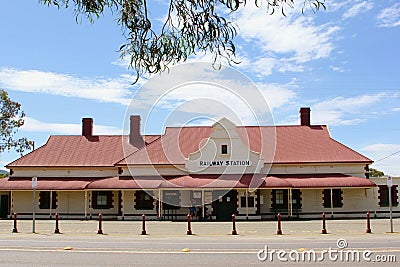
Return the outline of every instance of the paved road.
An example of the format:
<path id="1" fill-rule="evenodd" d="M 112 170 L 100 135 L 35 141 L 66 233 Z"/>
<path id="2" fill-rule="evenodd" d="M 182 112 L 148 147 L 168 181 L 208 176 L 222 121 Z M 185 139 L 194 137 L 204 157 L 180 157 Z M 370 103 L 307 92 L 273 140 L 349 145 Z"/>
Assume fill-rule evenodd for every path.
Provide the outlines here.
<path id="1" fill-rule="evenodd" d="M 330 249 L 340 251 L 337 246 L 336 236 L 325 237 L 324 241 L 314 237 L 304 238 L 274 237 L 269 239 L 234 236 L 218 237 L 201 237 L 197 236 L 156 238 L 152 237 L 128 237 L 124 238 L 108 236 L 85 237 L 26 235 L 17 238 L 13 237 L 0 239 L 0 250 L 1 266 L 146 266 L 198 266 L 202 265 L 217 266 L 243 266 L 281 264 L 279 265 L 293 264 L 294 253 L 298 252 L 300 258 L 303 251 L 315 251 L 317 258 L 321 258 L 321 251 Z M 366 262 L 362 257 L 362 252 L 369 250 L 373 253 L 367 259 L 375 260 L 377 255 L 381 257 L 394 256 L 400 261 L 400 239 L 393 234 L 385 238 L 363 237 L 349 237 L 345 239 L 348 245 L 347 250 L 360 251 L 360 261 L 353 261 L 350 255 L 350 261 L 340 261 L 339 253 L 336 261 L 330 260 L 328 253 L 324 255 L 324 260 L 320 262 L 310 262 L 314 265 L 346 265 L 360 266 L 376 264 L 376 262 Z M 260 261 L 257 256 L 259 251 L 262 251 L 259 257 L 264 258 L 266 245 L 270 254 L 272 250 L 276 250 L 272 263 L 270 257 L 265 261 Z M 284 263 L 278 259 L 277 252 L 282 249 L 287 253 L 282 258 L 288 260 Z M 308 259 L 295 263 L 300 266 L 309 264 Z M 398 266 L 398 263 L 384 263 L 388 266 Z M 184 252 L 185 247 L 191 250 L 188 252 Z"/>
<path id="2" fill-rule="evenodd" d="M 18 222 L 19 233 L 11 234 L 12 220 L 0 221 L 0 266 L 238 266 L 293 265 L 297 256 L 296 266 L 305 266 L 310 264 L 308 258 L 301 259 L 314 252 L 317 260 L 323 257 L 324 261 L 311 261 L 312 265 L 331 266 L 354 266 L 377 265 L 377 256 L 392 262 L 380 263 L 384 266 L 398 266 L 393 257 L 400 262 L 400 233 L 387 233 L 388 220 L 373 220 L 373 234 L 365 234 L 365 220 L 340 220 L 328 221 L 328 235 L 321 235 L 321 221 L 301 221 L 283 222 L 284 235 L 276 236 L 276 222 L 239 222 L 237 226 L 239 236 L 230 236 L 231 224 L 213 222 L 193 224 L 193 236 L 186 236 L 186 224 L 182 222 L 148 222 L 147 229 L 150 235 L 140 236 L 141 222 L 104 222 L 104 235 L 97 235 L 98 222 L 94 221 L 60 221 L 61 235 L 54 234 L 54 221 L 37 221 L 37 234 L 31 234 L 32 222 L 27 220 Z M 339 238 L 348 245 L 345 249 L 338 249 L 337 242 Z M 360 253 L 360 261 L 354 261 L 352 252 Z M 395 229 L 400 229 L 400 219 L 395 219 Z M 364 252 L 372 251 L 367 256 L 368 262 L 362 258 Z M 257 257 L 264 258 L 267 250 L 269 254 L 265 261 L 260 261 Z M 335 255 L 344 259 L 335 259 Z M 346 254 L 350 261 L 345 261 Z M 189 251 L 183 252 L 186 247 Z M 327 254 L 330 250 L 332 255 Z"/>

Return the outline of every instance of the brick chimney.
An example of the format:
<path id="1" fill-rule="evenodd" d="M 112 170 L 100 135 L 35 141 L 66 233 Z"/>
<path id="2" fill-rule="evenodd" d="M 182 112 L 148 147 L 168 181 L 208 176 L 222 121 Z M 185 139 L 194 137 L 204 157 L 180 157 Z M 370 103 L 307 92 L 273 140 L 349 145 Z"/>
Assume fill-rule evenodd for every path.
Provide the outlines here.
<path id="1" fill-rule="evenodd" d="M 130 126 L 129 143 L 134 146 L 140 149 L 141 148 L 145 146 L 145 143 L 142 136 L 140 132 L 140 127 L 141 117 L 138 115 L 134 115 L 130 116 Z"/>
<path id="2" fill-rule="evenodd" d="M 310 120 L 310 115 L 311 109 L 308 107 L 304 107 L 300 108 L 300 122 L 301 126 L 309 126 L 311 125 Z"/>
<path id="3" fill-rule="evenodd" d="M 89 138 L 93 136 L 93 118 L 82 118 L 82 136 Z"/>

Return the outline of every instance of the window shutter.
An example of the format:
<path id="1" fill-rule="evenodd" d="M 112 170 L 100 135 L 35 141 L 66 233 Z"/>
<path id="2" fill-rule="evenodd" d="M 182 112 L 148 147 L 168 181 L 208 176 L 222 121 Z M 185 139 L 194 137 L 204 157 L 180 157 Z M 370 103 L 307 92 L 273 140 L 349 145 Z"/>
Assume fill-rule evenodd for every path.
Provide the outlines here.
<path id="1" fill-rule="evenodd" d="M 341 189 L 337 189 L 337 193 L 336 197 L 338 198 L 338 203 L 337 207 L 341 207 L 339 208 L 343 207 L 343 191 Z"/>
<path id="2" fill-rule="evenodd" d="M 378 191 L 379 206 L 383 206 L 383 201 L 384 203 L 382 195 L 383 191 L 382 193 L 383 189 L 383 186 L 380 185 L 378 188 L 379 188 Z"/>
<path id="3" fill-rule="evenodd" d="M 293 205 L 293 208 L 297 209 L 301 209 L 302 207 L 302 196 L 301 198 L 302 193 L 300 189 L 292 189 L 292 203 L 294 198 L 295 200 L 296 198 L 296 205 Z"/>
<path id="4" fill-rule="evenodd" d="M 134 196 L 134 200 L 135 198 L 134 203 L 134 209 L 137 210 L 138 208 L 138 204 L 140 200 L 139 199 L 139 195 L 141 191 L 135 191 Z"/>
<path id="5" fill-rule="evenodd" d="M 52 209 L 56 209 L 57 207 L 57 193 L 58 192 L 54 191 L 52 193 L 52 204 L 51 202 Z"/>
<path id="6" fill-rule="evenodd" d="M 97 209 L 97 191 L 92 191 L 92 199 L 91 204 L 93 209 Z"/>
<path id="7" fill-rule="evenodd" d="M 112 191 L 108 191 L 107 194 L 107 208 L 109 208 L 109 209 L 113 208 L 113 193 Z"/>
<path id="8" fill-rule="evenodd" d="M 398 206 L 399 203 L 398 198 L 398 188 L 397 188 L 398 186 L 397 185 L 393 185 L 392 188 L 392 205 L 394 206 Z"/>
<path id="9" fill-rule="evenodd" d="M 389 205 L 389 188 L 386 186 L 388 185 L 380 185 L 379 188 L 378 192 L 379 194 L 378 198 L 379 200 L 379 206 L 382 207 L 388 207 Z M 392 196 L 392 204 L 393 206 L 398 205 L 397 190 L 396 191 L 397 185 L 393 185 L 391 190 Z"/>
<path id="10" fill-rule="evenodd" d="M 45 209 L 45 192 L 43 191 L 42 190 L 39 194 L 39 209 Z"/>
<path id="11" fill-rule="evenodd" d="M 330 208 L 331 206 L 330 190 L 331 189 L 324 189 L 323 192 L 323 204 L 324 208 Z"/>
<path id="12" fill-rule="evenodd" d="M 273 211 L 276 207 L 276 190 L 274 190 L 276 189 L 272 190 L 271 195 L 271 208 Z"/>

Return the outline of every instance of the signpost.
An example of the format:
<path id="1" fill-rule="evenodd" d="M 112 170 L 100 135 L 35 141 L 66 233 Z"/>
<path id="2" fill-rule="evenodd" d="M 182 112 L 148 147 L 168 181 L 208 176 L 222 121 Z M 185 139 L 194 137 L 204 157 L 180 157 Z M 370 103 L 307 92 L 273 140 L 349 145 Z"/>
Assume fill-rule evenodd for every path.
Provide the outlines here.
<path id="1" fill-rule="evenodd" d="M 389 203 L 390 219 L 390 227 L 391 233 L 393 233 L 393 229 L 392 212 L 392 187 L 393 183 L 392 182 L 392 178 L 391 176 L 387 176 L 387 183 L 388 191 Z"/>
<path id="2" fill-rule="evenodd" d="M 33 177 L 32 180 L 33 197 L 33 220 L 32 233 L 35 233 L 35 221 L 36 205 L 36 195 L 37 181 L 37 177 Z"/>

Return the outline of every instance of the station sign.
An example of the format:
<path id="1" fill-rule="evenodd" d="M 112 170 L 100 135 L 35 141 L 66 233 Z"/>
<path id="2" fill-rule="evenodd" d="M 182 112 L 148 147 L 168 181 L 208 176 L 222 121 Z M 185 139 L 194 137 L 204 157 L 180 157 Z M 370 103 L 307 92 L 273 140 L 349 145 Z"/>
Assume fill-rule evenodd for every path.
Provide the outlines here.
<path id="1" fill-rule="evenodd" d="M 249 160 L 224 160 L 208 161 L 204 161 L 200 160 L 199 162 L 199 166 L 202 167 L 220 167 L 239 166 L 252 166 L 252 162 Z"/>

